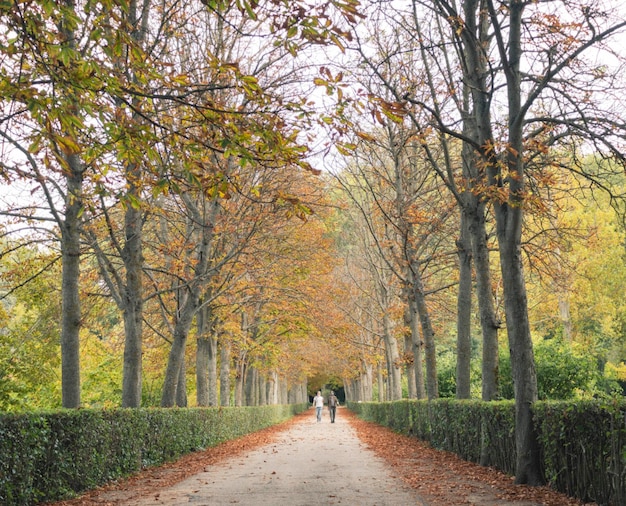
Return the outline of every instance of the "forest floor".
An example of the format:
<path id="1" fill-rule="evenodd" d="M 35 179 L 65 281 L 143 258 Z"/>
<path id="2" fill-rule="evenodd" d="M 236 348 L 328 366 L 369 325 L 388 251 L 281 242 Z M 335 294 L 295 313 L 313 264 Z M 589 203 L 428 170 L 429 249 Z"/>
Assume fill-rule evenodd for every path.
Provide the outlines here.
<path id="1" fill-rule="evenodd" d="M 452 453 L 435 450 L 416 438 L 400 435 L 386 428 L 361 420 L 346 409 L 341 408 L 336 418 L 340 425 L 326 425 L 338 429 L 345 423 L 347 428 L 358 436 L 359 444 L 376 455 L 405 488 L 413 491 L 424 506 L 454 506 L 458 505 L 503 506 L 580 506 L 580 501 L 570 498 L 547 487 L 534 487 L 515 485 L 512 478 L 492 468 L 484 467 L 464 461 Z M 301 426 L 313 427 L 311 410 L 283 423 L 184 457 L 175 462 L 142 471 L 132 477 L 109 484 L 71 500 L 54 503 L 54 506 L 118 506 L 134 504 L 158 504 L 179 504 L 166 501 L 167 492 L 210 469 L 223 465 L 237 456 L 242 457 L 274 444 L 266 453 L 276 453 L 284 434 Z M 335 499 L 331 502 L 315 500 L 319 504 L 358 504 L 344 500 Z M 401 504 L 391 501 L 383 504 Z M 231 499 L 229 503 L 240 502 Z"/>

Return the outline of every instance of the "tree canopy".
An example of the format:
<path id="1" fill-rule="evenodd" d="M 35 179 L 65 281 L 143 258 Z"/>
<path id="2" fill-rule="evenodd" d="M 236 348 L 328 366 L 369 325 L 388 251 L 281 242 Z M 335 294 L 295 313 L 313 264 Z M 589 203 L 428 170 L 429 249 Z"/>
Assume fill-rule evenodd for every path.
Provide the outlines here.
<path id="1" fill-rule="evenodd" d="M 330 385 L 352 400 L 453 397 L 516 400 L 518 482 L 537 484 L 535 436 L 530 429 L 530 404 L 539 399 L 621 395 L 626 381 L 626 263 L 625 92 L 623 43 L 626 14 L 616 1 L 562 0 L 359 2 L 355 0 L 299 1 L 143 1 L 32 0 L 0 3 L 0 125 L 2 330 L 0 337 L 0 411 L 89 406 L 198 406 L 304 402 L 310 392 Z"/>

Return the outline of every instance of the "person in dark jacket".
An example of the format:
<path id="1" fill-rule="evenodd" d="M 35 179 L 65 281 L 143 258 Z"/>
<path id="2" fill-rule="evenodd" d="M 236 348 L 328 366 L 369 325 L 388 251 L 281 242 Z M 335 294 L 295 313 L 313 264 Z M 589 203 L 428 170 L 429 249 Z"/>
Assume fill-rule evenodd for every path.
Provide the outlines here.
<path id="1" fill-rule="evenodd" d="M 335 423 L 336 409 L 339 404 L 338 398 L 335 396 L 334 391 L 331 391 L 328 400 L 328 406 L 330 414 L 331 423 Z"/>

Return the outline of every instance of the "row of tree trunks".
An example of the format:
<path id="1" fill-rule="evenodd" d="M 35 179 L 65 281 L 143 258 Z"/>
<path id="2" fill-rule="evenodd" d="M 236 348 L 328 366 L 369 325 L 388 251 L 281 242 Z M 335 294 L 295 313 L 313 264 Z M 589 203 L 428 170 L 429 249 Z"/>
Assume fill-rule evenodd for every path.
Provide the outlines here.
<path id="1" fill-rule="evenodd" d="M 232 405 L 241 406 L 250 406 L 284 404 L 299 402 L 307 402 L 306 386 L 302 394 L 302 383 L 292 385 L 276 371 L 263 373 L 253 366 L 240 363 L 235 365 L 237 371 L 244 370 L 243 379 L 238 382 L 242 394 L 238 395 L 231 391 L 231 364 L 235 362 L 231 356 L 232 345 L 227 339 L 198 339 L 198 347 L 196 355 L 196 369 L 206 370 L 205 364 L 214 363 L 208 367 L 214 370 L 216 374 L 196 374 L 197 406 L 228 406 Z M 219 369 L 219 381 L 217 373 Z"/>

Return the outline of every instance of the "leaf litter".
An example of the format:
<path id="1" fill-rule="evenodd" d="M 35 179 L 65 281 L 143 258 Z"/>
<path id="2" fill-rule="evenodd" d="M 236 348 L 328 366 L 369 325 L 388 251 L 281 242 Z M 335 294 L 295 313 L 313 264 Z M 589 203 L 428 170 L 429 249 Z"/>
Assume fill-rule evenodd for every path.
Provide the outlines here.
<path id="1" fill-rule="evenodd" d="M 361 442 L 389 465 L 394 475 L 416 491 L 428 506 L 463 506 L 467 505 L 486 506 L 582 506 L 580 501 L 559 493 L 547 486 L 535 487 L 515 484 L 513 478 L 491 467 L 485 467 L 465 461 L 453 453 L 433 449 L 424 441 L 397 433 L 385 427 L 359 419 L 355 414 L 343 408 L 341 414 L 355 430 Z M 121 479 L 87 492 L 77 498 L 48 504 L 56 506 L 121 506 L 135 498 L 158 494 L 158 490 L 167 488 L 205 470 L 215 464 L 230 458 L 276 442 L 280 434 L 310 415 L 304 412 L 285 422 L 183 457 L 176 461 L 157 467 L 145 469 L 128 478 Z M 594 506 L 594 502 L 585 506 Z"/>

